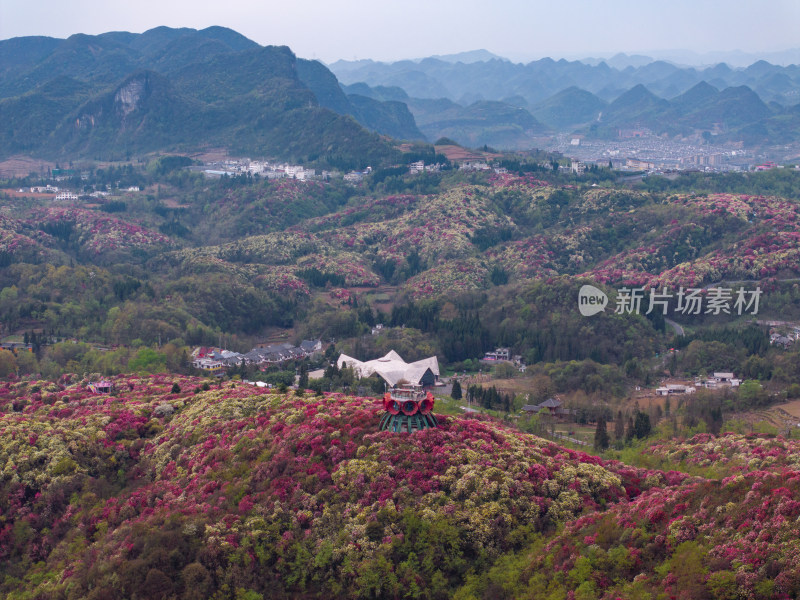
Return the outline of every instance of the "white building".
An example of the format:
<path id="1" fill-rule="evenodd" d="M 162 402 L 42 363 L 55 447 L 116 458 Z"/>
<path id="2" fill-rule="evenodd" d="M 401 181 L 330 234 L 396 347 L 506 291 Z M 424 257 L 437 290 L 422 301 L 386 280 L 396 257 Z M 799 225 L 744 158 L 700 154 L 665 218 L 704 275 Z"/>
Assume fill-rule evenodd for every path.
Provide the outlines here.
<path id="1" fill-rule="evenodd" d="M 730 372 L 715 372 L 713 375 L 713 379 L 718 386 L 725 386 L 738 387 L 740 383 L 740 380 L 735 378 L 734 373 Z"/>
<path id="2" fill-rule="evenodd" d="M 374 374 L 379 375 L 390 387 L 394 387 L 401 382 L 423 385 L 433 385 L 438 381 L 440 373 L 437 356 L 434 356 L 411 363 L 407 363 L 394 351 L 390 351 L 386 356 L 371 361 L 363 362 L 343 354 L 337 359 L 337 365 L 340 369 L 345 366 L 353 368 L 359 377 L 368 377 Z"/>
<path id="3" fill-rule="evenodd" d="M 287 177 L 294 178 L 299 178 L 297 175 L 303 173 L 304 170 L 302 166 L 292 165 L 288 165 L 284 168 Z"/>
<path id="4" fill-rule="evenodd" d="M 667 384 L 666 386 L 660 387 L 656 389 L 656 394 L 659 395 L 664 396 L 680 394 L 690 394 L 696 391 L 696 387 L 689 386 L 682 384 Z"/>
<path id="5" fill-rule="evenodd" d="M 350 183 L 357 183 L 361 182 L 364 178 L 364 174 L 359 172 L 354 171 L 344 175 L 343 178 L 344 181 Z"/>
<path id="6" fill-rule="evenodd" d="M 483 360 L 489 360 L 493 361 L 498 360 L 507 361 L 511 360 L 510 348 L 505 347 L 496 348 L 493 352 L 486 352 L 484 356 Z"/>
<path id="7" fill-rule="evenodd" d="M 459 167 L 459 170 L 469 171 L 488 170 L 490 169 L 489 165 L 485 162 L 472 160 L 468 160 L 461 163 Z"/>
<path id="8" fill-rule="evenodd" d="M 582 174 L 585 170 L 586 166 L 583 162 L 572 160 L 570 168 L 572 173 L 577 174 Z"/>
<path id="9" fill-rule="evenodd" d="M 208 358 L 198 358 L 193 361 L 193 366 L 198 369 L 206 371 L 218 376 L 224 374 L 227 365 L 221 361 Z"/>

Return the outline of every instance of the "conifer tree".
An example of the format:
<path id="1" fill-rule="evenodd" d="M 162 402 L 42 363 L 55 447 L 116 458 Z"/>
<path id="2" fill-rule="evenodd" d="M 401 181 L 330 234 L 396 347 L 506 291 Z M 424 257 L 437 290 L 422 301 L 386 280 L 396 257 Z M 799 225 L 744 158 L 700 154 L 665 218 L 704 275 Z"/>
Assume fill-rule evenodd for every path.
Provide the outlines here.
<path id="1" fill-rule="evenodd" d="M 617 414 L 615 422 L 614 435 L 616 440 L 619 441 L 623 439 L 625 435 L 625 426 L 623 414 L 620 409 Z"/>
<path id="2" fill-rule="evenodd" d="M 631 415 L 628 420 L 625 436 L 626 441 L 631 441 L 635 435 L 635 430 L 633 417 Z"/>
<path id="3" fill-rule="evenodd" d="M 309 383 L 309 379 L 307 367 L 305 363 L 301 363 L 300 369 L 298 386 L 301 391 L 307 389 Z"/>
<path id="4" fill-rule="evenodd" d="M 597 422 L 597 425 L 594 437 L 594 449 L 600 451 L 607 449 L 610 441 L 608 435 L 606 422 L 604 418 L 600 417 Z"/>
<path id="5" fill-rule="evenodd" d="M 634 426 L 635 435 L 639 439 L 646 437 L 651 433 L 651 423 L 648 413 L 637 411 Z"/>

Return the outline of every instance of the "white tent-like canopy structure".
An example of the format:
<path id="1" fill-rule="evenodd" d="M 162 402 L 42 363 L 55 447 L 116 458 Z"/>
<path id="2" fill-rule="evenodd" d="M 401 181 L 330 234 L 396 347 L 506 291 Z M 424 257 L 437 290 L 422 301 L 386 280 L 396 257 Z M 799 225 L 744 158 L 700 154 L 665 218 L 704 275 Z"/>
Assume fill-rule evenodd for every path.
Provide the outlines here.
<path id="1" fill-rule="evenodd" d="M 427 385 L 432 385 L 438 380 L 440 372 L 437 357 L 433 356 L 411 363 L 407 363 L 393 350 L 384 356 L 374 360 L 363 362 L 342 353 L 337 361 L 337 365 L 340 369 L 345 365 L 353 369 L 359 377 L 368 377 L 376 373 L 387 382 L 390 387 L 395 387 L 401 381 L 414 384 Z"/>

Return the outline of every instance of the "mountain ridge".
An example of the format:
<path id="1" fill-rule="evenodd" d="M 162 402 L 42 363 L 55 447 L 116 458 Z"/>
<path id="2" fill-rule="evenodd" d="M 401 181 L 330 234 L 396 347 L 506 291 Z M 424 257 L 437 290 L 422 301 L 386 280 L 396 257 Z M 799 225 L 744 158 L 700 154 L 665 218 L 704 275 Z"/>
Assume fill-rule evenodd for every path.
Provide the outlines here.
<path id="1" fill-rule="evenodd" d="M 321 102 L 300 77 L 296 55 L 286 46 L 261 46 L 229 28 L 217 27 L 202 29 L 158 27 L 139 34 L 115 31 L 97 35 L 75 34 L 61 41 L 53 38 L 16 38 L 0 42 L 0 69 L 7 75 L 0 84 L 0 112 L 13 126 L 3 133 L 5 155 L 22 152 L 55 158 L 75 153 L 119 158 L 140 152 L 200 148 L 213 138 L 236 152 L 267 154 L 299 161 L 335 161 L 345 168 L 364 167 L 373 161 L 391 161 L 397 152 L 380 135 L 424 140 L 405 106 L 376 100 L 361 103 L 357 109 L 347 98 L 337 107 L 326 96 Z M 139 86 L 144 95 L 137 95 L 139 101 L 121 110 L 111 96 L 123 94 L 125 85 Z M 56 97 L 47 92 L 49 84 L 72 81 L 78 90 Z M 319 69 L 327 74 L 327 88 L 341 95 L 335 76 L 319 63 Z"/>

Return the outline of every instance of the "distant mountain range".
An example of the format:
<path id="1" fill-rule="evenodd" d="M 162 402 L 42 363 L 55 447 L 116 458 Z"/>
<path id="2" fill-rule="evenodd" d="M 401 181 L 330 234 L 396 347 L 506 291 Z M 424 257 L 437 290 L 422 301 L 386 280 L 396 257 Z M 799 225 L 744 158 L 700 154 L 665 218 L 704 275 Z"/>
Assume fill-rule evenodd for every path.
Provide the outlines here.
<path id="1" fill-rule="evenodd" d="M 354 62 L 338 61 L 330 66 L 346 90 L 379 99 L 393 98 L 405 102 L 428 140 L 444 135 L 467 145 L 485 144 L 501 148 L 529 148 L 534 138 L 544 133 L 571 132 L 597 138 L 616 138 L 621 130 L 646 128 L 658 134 L 689 136 L 707 132 L 720 141 L 742 141 L 750 145 L 794 142 L 800 139 L 800 66 L 781 67 L 760 60 L 743 69 L 734 69 L 722 63 L 705 69 L 678 66 L 664 61 L 652 61 L 649 57 L 620 55 L 598 63 L 545 59 L 519 65 L 481 50 L 462 55 L 470 61 L 456 61 L 456 56 L 386 63 L 363 60 Z"/>
<path id="2" fill-rule="evenodd" d="M 469 103 L 479 100 L 503 100 L 510 97 L 519 96 L 532 106 L 571 86 L 589 91 L 606 101 L 612 101 L 622 93 L 639 84 L 647 86 L 650 91 L 663 98 L 674 98 L 703 80 L 718 89 L 745 85 L 754 90 L 764 101 L 790 106 L 800 102 L 800 65 L 778 66 L 760 59 L 746 68 L 732 68 L 723 62 L 707 68 L 684 67 L 643 56 L 619 55 L 592 65 L 583 61 L 545 58 L 525 64 L 515 63 L 484 51 L 463 54 L 482 59 L 458 61 L 452 57 L 432 58 L 384 63 L 368 60 L 335 62 L 329 66 L 344 85 L 363 82 L 371 86 L 399 86 L 413 98 L 447 98 L 460 103 Z"/>
<path id="3" fill-rule="evenodd" d="M 65 40 L 42 37 L 26 37 L 0 41 L 0 153 L 4 156 L 23 153 L 52 157 L 79 156 L 118 158 L 155 150 L 196 150 L 205 146 L 226 147 L 235 152 L 305 161 L 320 161 L 347 168 L 393 160 L 398 155 L 389 142 L 375 133 L 398 138 L 423 138 L 405 104 L 360 97 L 347 97 L 330 71 L 320 63 L 298 59 L 287 47 L 261 46 L 230 29 L 215 27 L 201 30 L 160 27 L 140 34 L 114 32 L 93 36 L 77 34 Z"/>
<path id="4" fill-rule="evenodd" d="M 663 60 L 679 65 L 698 67 L 713 65 L 724 63 L 732 67 L 746 67 L 760 60 L 766 61 L 775 65 L 787 66 L 800 63 L 800 47 L 781 51 L 753 53 L 738 50 L 732 51 L 717 51 L 700 53 L 681 49 L 632 54 L 618 53 L 609 58 L 595 57 L 574 57 L 588 64 L 597 64 L 603 61 L 615 68 L 624 68 L 630 65 L 635 66 L 641 66 L 657 60 Z"/>

